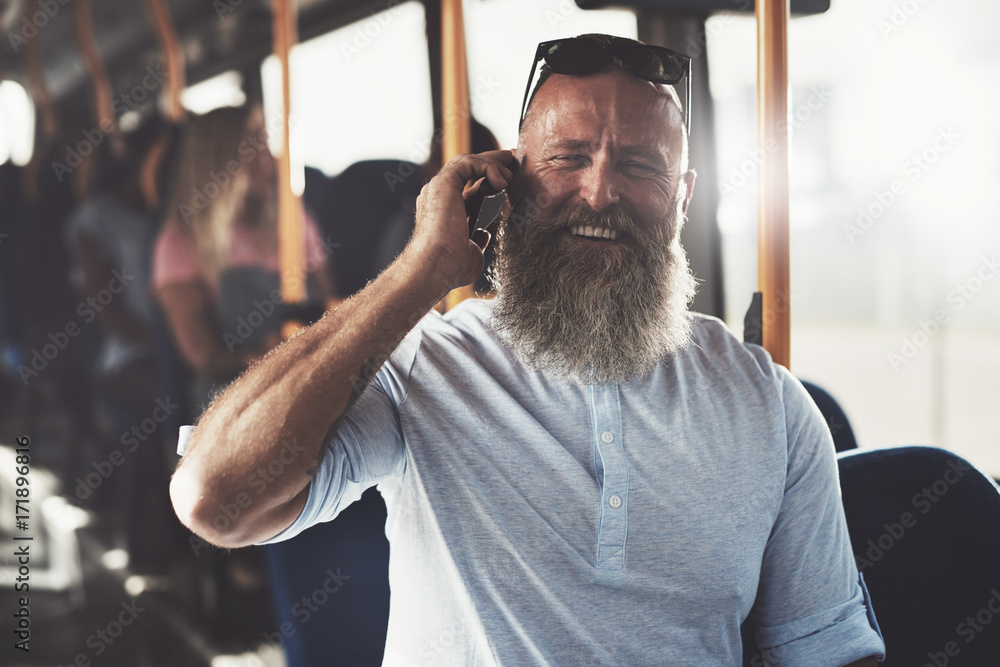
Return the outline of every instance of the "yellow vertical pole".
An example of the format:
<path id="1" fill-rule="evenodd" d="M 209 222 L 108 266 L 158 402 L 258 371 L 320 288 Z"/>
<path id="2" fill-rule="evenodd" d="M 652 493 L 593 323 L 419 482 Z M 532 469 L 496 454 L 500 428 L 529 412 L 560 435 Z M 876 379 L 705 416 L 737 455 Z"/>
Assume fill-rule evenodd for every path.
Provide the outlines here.
<path id="1" fill-rule="evenodd" d="M 441 0 L 442 40 L 442 112 L 443 128 L 442 155 L 444 164 L 457 154 L 471 152 L 470 110 L 468 78 L 462 0 Z M 463 300 L 474 296 L 473 287 L 469 285 L 452 290 L 445 298 L 445 310 L 450 309 Z"/>
<path id="2" fill-rule="evenodd" d="M 160 107 L 164 117 L 174 124 L 180 124 L 186 116 L 186 112 L 181 102 L 181 94 L 185 86 L 186 75 L 184 54 L 181 48 L 169 8 L 163 0 L 147 0 L 147 8 L 160 44 L 161 57 L 166 71 L 166 79 L 164 87 L 160 94 Z M 160 188 L 157 179 L 157 171 L 168 149 L 168 138 L 162 135 L 148 151 L 142 164 L 141 183 L 142 191 L 148 205 L 151 209 L 160 205 Z"/>
<path id="3" fill-rule="evenodd" d="M 163 0 L 148 0 L 147 5 L 160 41 L 162 56 L 167 74 L 166 88 L 163 105 L 164 115 L 175 124 L 181 122 L 186 114 L 181 102 L 181 93 L 185 86 L 185 61 L 183 51 L 180 47 L 176 31 L 169 9 Z"/>
<path id="4" fill-rule="evenodd" d="M 97 122 L 102 131 L 109 132 L 113 129 L 115 120 L 112 108 L 112 96 L 110 83 L 98 50 L 94 36 L 91 18 L 91 7 L 90 0 L 76 0 L 74 5 L 75 11 L 75 23 L 78 40 L 85 65 L 93 81 L 95 90 L 95 101 Z"/>
<path id="5" fill-rule="evenodd" d="M 272 0 L 273 17 L 274 53 L 281 63 L 282 91 L 282 119 L 281 130 L 283 138 L 281 151 L 276 157 L 278 170 L 279 252 L 282 297 L 285 303 L 298 303 L 306 300 L 305 244 L 304 221 L 299 213 L 299 201 L 292 188 L 290 151 L 291 147 L 290 125 L 291 109 L 290 78 L 290 54 L 292 46 L 297 42 L 297 7 L 294 0 Z M 285 329 L 285 336 L 290 335 L 295 329 L 294 325 Z"/>
<path id="6" fill-rule="evenodd" d="M 761 166 L 758 183 L 758 289 L 763 295 L 763 344 L 776 363 L 790 368 L 790 329 L 789 210 L 789 156 L 787 27 L 789 14 L 789 0 L 756 0 L 758 48 L 757 99 L 758 144 L 768 157 Z"/>
<path id="7" fill-rule="evenodd" d="M 74 20 L 77 39 L 83 60 L 94 85 L 95 118 L 101 132 L 108 134 L 112 147 L 117 147 L 117 151 L 123 151 L 124 147 L 115 143 L 117 139 L 115 132 L 116 124 L 112 106 L 112 92 L 107 72 L 102 62 L 93 31 L 91 5 L 90 0 L 77 0 L 74 4 Z M 73 174 L 73 183 L 76 196 L 81 199 L 87 196 L 95 171 L 95 155 L 92 153 L 85 157 L 82 164 Z"/>
<path id="8" fill-rule="evenodd" d="M 35 103 L 40 107 L 42 115 L 41 129 L 45 141 L 52 142 L 59 133 L 59 122 L 40 60 L 39 39 L 31 39 L 25 47 L 25 60 L 29 91 Z M 22 3 L 23 11 L 23 17 L 29 18 L 37 11 L 41 11 L 36 1 Z"/>

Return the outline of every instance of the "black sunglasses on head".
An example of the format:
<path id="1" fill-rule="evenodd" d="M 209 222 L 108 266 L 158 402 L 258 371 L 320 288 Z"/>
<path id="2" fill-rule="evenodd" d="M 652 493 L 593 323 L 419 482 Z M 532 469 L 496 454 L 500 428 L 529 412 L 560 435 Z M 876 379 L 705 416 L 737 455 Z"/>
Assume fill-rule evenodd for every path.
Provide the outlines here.
<path id="1" fill-rule="evenodd" d="M 684 79 L 686 83 L 686 97 L 684 106 L 685 126 L 690 135 L 691 75 L 691 57 L 663 47 L 639 44 L 623 38 L 607 35 L 600 35 L 607 43 L 584 37 L 567 38 L 543 42 L 538 45 L 523 100 L 519 126 L 523 123 L 538 62 L 543 60 L 552 73 L 577 76 L 587 75 L 599 71 L 615 60 L 628 72 L 641 79 L 661 84 L 675 85 Z"/>

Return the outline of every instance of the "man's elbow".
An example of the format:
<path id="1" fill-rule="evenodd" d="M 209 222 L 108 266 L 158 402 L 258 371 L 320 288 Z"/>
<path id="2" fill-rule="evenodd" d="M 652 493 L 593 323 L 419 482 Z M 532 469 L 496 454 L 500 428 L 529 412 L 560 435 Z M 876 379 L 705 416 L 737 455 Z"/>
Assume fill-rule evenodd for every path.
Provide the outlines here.
<path id="1" fill-rule="evenodd" d="M 190 461 L 178 468 L 170 482 L 169 491 L 174 510 L 182 524 L 208 543 L 223 548 L 237 548 L 254 545 L 274 537 L 294 522 L 305 505 L 310 488 L 308 484 L 294 492 L 290 499 L 275 495 L 253 496 L 243 490 L 233 489 L 227 493 L 221 490 L 225 480 L 205 478 L 195 465 Z"/>
<path id="2" fill-rule="evenodd" d="M 213 485 L 204 482 L 190 465 L 181 467 L 174 473 L 169 486 L 169 494 L 176 514 L 181 523 L 202 539 L 213 545 L 225 548 L 237 548 L 253 544 L 254 538 L 241 529 L 249 517 L 239 515 L 240 508 L 236 506 L 235 516 L 230 516 L 224 511 L 227 505 L 212 497 L 210 490 Z"/>

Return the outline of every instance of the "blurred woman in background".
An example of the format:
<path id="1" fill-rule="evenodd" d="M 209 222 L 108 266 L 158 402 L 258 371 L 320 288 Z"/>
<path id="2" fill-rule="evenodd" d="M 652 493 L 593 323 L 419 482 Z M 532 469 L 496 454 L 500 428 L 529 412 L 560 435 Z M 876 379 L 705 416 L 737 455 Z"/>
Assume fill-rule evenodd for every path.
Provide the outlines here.
<path id="1" fill-rule="evenodd" d="M 281 301 L 278 250 L 277 184 L 275 162 L 267 147 L 267 133 L 261 109 L 245 107 L 222 107 L 190 120 L 182 139 L 172 200 L 153 252 L 153 290 L 164 311 L 179 351 L 198 376 L 192 400 L 203 407 L 215 386 L 228 382 L 277 343 L 286 311 Z M 315 222 L 303 209 L 309 301 L 326 304 L 334 295 L 326 265 L 328 253 L 321 242 Z"/>

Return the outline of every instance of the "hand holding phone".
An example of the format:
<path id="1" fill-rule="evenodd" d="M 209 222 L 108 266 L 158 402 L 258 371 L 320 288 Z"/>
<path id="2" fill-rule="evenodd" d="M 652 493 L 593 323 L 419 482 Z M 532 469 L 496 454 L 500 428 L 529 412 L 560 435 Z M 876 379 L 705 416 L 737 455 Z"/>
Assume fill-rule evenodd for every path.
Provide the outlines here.
<path id="1" fill-rule="evenodd" d="M 477 229 L 487 229 L 501 212 L 505 200 L 504 191 L 498 190 L 489 183 L 488 179 L 483 179 L 474 197 L 465 202 L 469 225 L 469 237 L 471 238 Z M 515 175 L 519 167 L 519 163 L 516 158 L 508 167 Z"/>

